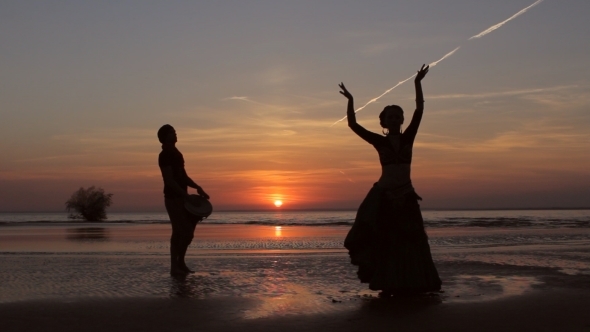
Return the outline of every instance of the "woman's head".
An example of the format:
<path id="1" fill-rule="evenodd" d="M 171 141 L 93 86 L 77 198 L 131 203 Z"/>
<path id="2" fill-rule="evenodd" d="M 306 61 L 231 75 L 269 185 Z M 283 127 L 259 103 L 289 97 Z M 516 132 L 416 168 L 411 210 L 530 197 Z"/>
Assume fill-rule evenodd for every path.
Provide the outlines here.
<path id="1" fill-rule="evenodd" d="M 400 106 L 394 105 L 390 105 L 385 107 L 379 116 L 381 126 L 390 130 L 399 130 L 404 121 L 404 114 L 403 110 Z"/>

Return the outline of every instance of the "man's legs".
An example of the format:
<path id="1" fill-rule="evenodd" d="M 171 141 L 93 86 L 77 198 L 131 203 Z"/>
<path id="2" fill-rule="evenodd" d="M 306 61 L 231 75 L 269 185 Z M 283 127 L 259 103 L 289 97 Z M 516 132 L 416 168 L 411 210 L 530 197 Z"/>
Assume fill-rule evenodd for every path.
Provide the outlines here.
<path id="1" fill-rule="evenodd" d="M 194 236 L 194 231 L 197 223 L 189 220 L 187 221 L 191 224 L 186 227 L 183 233 L 182 245 L 180 247 L 178 251 L 178 266 L 183 270 L 188 273 L 192 273 L 196 272 L 187 267 L 185 260 L 185 256 L 189 246 Z"/>
<path id="2" fill-rule="evenodd" d="M 172 226 L 172 234 L 170 242 L 171 267 L 170 272 L 172 275 L 193 272 L 185 266 L 184 257 L 192 239 L 196 223 L 193 225 L 188 218 L 186 210 L 184 208 L 184 198 L 165 198 L 165 204 Z"/>

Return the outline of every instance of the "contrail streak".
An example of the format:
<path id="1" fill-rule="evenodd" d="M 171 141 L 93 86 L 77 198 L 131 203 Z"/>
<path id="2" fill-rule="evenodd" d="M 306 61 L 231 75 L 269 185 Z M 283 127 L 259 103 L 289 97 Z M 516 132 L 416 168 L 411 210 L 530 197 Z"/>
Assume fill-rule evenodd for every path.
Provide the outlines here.
<path id="1" fill-rule="evenodd" d="M 460 46 L 456 48 L 455 49 L 448 53 L 440 59 L 436 61 L 429 64 L 429 67 L 433 67 L 437 65 L 438 63 L 455 53 L 460 47 Z"/>
<path id="2" fill-rule="evenodd" d="M 531 8 L 543 1 L 544 0 L 537 0 L 536 2 L 518 12 L 509 18 L 487 29 L 480 33 L 469 38 L 468 40 L 471 40 L 476 38 L 480 38 L 488 34 L 504 25 L 506 23 L 510 21 L 523 14 Z"/>
<path id="3" fill-rule="evenodd" d="M 485 30 L 480 33 L 469 38 L 468 41 L 476 38 L 480 38 L 490 33 L 499 28 L 508 22 L 523 14 L 530 9 L 535 6 L 542 2 L 544 0 L 537 0 L 537 1 L 525 8 L 521 10 L 507 19 Z M 372 104 L 391 91 L 401 85 L 415 76 L 415 74 L 400 82 L 377 97 L 370 100 L 364 105 L 355 110 L 355 114 L 370 104 Z M 438 60 L 429 64 L 430 67 L 434 67 L 440 62 L 455 53 L 460 47 L 459 46 Z M 333 123 L 330 127 L 331 127 L 347 118 L 345 115 L 343 118 Z"/>
<path id="4" fill-rule="evenodd" d="M 375 102 L 385 95 L 387 94 L 394 89 L 416 76 L 416 74 L 413 74 L 413 75 L 404 80 L 399 82 L 394 86 L 387 90 L 377 97 L 370 100 L 364 105 L 355 110 L 355 114 L 356 113 L 363 109 L 370 104 Z M 444 56 L 438 60 L 429 64 L 430 68 L 435 66 L 441 61 L 450 56 L 457 51 L 460 47 L 457 47 L 452 51 L 448 53 Z M 332 124 L 331 127 L 347 118 L 347 116 L 346 116 Z"/>

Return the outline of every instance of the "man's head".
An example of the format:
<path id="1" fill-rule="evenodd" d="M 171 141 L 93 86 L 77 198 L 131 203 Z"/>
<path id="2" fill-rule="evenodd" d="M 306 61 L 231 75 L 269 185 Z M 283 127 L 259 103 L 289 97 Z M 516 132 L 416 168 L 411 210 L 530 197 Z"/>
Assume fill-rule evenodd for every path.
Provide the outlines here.
<path id="1" fill-rule="evenodd" d="M 165 124 L 159 129 L 157 134 L 159 141 L 163 144 L 177 143 L 176 142 L 177 140 L 175 128 L 168 124 Z"/>

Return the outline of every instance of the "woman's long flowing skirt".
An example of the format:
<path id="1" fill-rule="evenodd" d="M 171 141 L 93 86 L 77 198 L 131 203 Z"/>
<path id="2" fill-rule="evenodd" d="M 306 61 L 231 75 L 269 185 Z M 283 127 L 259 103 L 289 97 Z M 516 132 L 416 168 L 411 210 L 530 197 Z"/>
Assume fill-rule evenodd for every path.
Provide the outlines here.
<path id="1" fill-rule="evenodd" d="M 349 251 L 351 263 L 358 266 L 358 276 L 362 283 L 369 283 L 369 288 L 373 290 L 382 290 L 395 293 L 415 293 L 441 290 L 441 281 L 433 262 L 418 202 L 419 197 L 414 191 L 395 197 L 387 189 L 374 185 L 359 208 L 355 221 L 345 240 L 345 246 Z"/>

